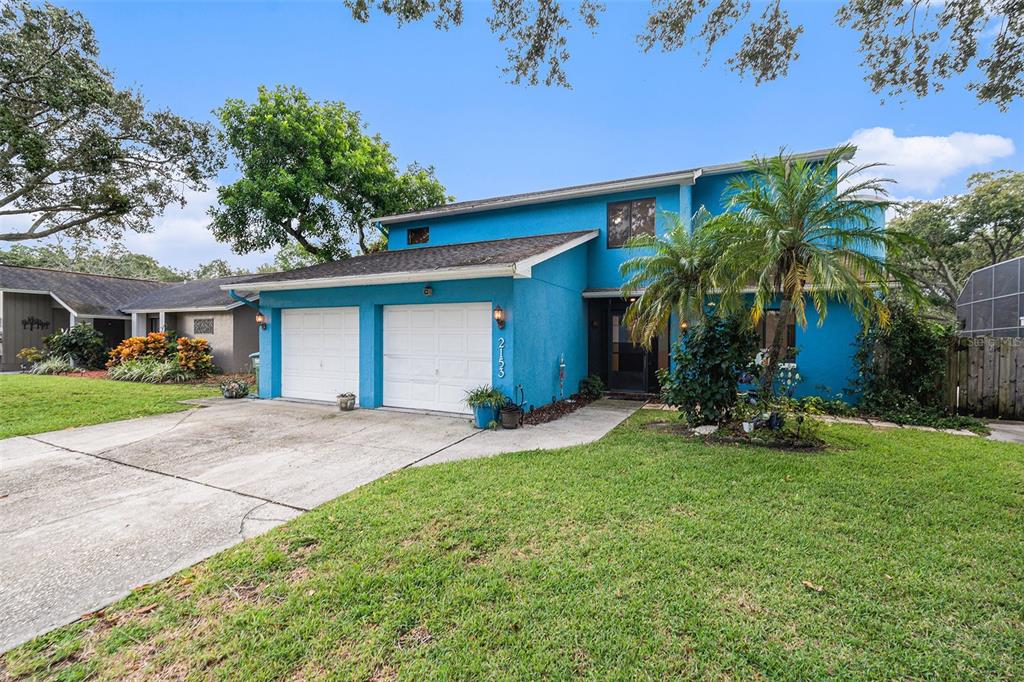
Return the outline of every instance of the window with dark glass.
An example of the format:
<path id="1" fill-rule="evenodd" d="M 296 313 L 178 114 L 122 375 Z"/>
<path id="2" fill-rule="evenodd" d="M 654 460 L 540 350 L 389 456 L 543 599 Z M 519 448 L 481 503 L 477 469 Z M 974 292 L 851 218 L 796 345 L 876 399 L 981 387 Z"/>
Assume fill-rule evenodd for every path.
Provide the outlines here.
<path id="1" fill-rule="evenodd" d="M 759 341 L 761 349 L 767 349 L 773 342 L 777 327 L 780 322 L 780 310 L 766 310 L 762 316 L 758 330 L 759 334 Z M 795 341 L 796 331 L 795 322 L 791 322 L 787 325 L 784 335 L 784 348 L 781 358 L 785 360 L 790 358 L 796 345 Z"/>
<path id="2" fill-rule="evenodd" d="M 655 235 L 655 214 L 656 210 L 654 197 L 636 200 L 610 203 L 607 206 L 607 244 L 609 248 L 621 247 L 632 237 L 640 235 Z"/>
<path id="3" fill-rule="evenodd" d="M 411 228 L 407 230 L 407 244 L 411 245 L 428 243 L 429 239 L 429 227 L 419 227 L 415 228 Z"/>

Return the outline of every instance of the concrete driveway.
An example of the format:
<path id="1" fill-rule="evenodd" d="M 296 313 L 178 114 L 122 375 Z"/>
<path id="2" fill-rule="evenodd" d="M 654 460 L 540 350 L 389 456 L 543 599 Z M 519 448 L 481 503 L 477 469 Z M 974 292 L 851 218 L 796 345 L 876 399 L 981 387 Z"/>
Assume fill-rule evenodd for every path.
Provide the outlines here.
<path id="1" fill-rule="evenodd" d="M 571 445 L 597 440 L 639 407 L 638 403 L 600 401 L 551 424 L 503 432 L 482 432 L 472 428 L 467 418 L 376 410 L 345 412 L 321 405 L 249 400 L 212 402 L 203 409 L 10 439 L 0 440 L 0 642 L 0 652 L 112 602 L 139 585 L 157 580 L 383 475 L 407 466 L 496 454 L 500 452 Z"/>

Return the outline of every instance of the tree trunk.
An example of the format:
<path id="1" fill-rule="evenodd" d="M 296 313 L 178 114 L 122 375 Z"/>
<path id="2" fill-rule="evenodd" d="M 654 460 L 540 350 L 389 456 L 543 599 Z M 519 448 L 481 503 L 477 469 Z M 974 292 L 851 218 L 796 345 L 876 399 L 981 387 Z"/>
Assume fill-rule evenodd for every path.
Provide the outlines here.
<path id="1" fill-rule="evenodd" d="M 300 245 L 309 253 L 313 255 L 320 255 L 323 250 L 321 248 L 310 243 L 300 231 L 292 227 L 292 221 L 289 219 L 282 224 L 283 229 L 289 234 L 293 236 Z"/>
<path id="2" fill-rule="evenodd" d="M 795 312 L 787 299 L 780 302 L 779 314 L 775 330 L 768 349 L 768 357 L 763 365 L 760 380 L 760 389 L 762 396 L 772 395 L 774 391 L 773 382 L 779 363 L 783 345 L 788 327 Z"/>

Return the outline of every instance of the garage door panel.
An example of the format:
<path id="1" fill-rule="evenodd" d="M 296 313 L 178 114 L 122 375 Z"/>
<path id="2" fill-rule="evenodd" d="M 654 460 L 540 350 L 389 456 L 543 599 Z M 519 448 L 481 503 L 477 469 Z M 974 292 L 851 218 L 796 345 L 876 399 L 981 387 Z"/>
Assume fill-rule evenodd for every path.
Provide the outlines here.
<path id="1" fill-rule="evenodd" d="M 437 318 L 434 310 L 415 310 L 410 313 L 410 320 L 409 327 L 413 330 L 432 330 L 437 328 Z"/>
<path id="2" fill-rule="evenodd" d="M 491 381 L 491 307 L 489 303 L 467 304 L 428 304 L 409 306 L 384 306 L 384 405 L 464 413 L 470 412 L 463 402 L 466 390 Z"/>
<path id="3" fill-rule="evenodd" d="M 303 399 L 333 401 L 338 393 L 351 392 L 358 396 L 359 372 L 359 358 L 358 307 L 303 309 L 284 310 L 282 316 L 282 396 Z"/>
<path id="4" fill-rule="evenodd" d="M 489 332 L 485 334 L 479 333 L 468 333 L 465 338 L 467 343 L 466 350 L 467 354 L 475 358 L 489 358 L 491 353 L 491 336 Z"/>

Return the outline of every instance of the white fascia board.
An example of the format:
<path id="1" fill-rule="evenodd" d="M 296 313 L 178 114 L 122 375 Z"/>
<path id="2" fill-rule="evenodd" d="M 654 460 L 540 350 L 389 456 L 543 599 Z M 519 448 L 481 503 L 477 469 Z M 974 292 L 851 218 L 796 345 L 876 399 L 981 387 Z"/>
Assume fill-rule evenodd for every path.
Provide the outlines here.
<path id="1" fill-rule="evenodd" d="M 127 313 L 173 313 L 210 312 L 219 312 L 232 310 L 246 304 L 240 301 L 237 301 L 230 304 L 222 306 L 210 306 L 190 307 L 168 308 L 132 309 L 122 309 Z M 248 301 L 253 303 L 259 300 L 259 296 L 247 297 Z"/>
<path id="2" fill-rule="evenodd" d="M 599 183 L 582 187 L 559 189 L 522 196 L 478 200 L 471 206 L 452 208 L 439 207 L 421 211 L 377 217 L 371 220 L 375 223 L 388 224 L 413 220 L 422 220 L 438 217 L 443 217 L 529 205 L 614 193 L 676 185 L 692 185 L 695 180 L 695 173 L 691 170 L 681 172 L 669 173 L 654 177 L 647 177 Z"/>
<path id="3" fill-rule="evenodd" d="M 494 277 L 512 277 L 515 273 L 515 264 L 476 266 L 430 270 L 334 277 L 327 277 L 303 280 L 257 282 L 220 285 L 222 290 L 263 291 L 308 289 L 410 283 L 489 278 Z"/>
<path id="4" fill-rule="evenodd" d="M 532 274 L 532 267 L 542 262 L 550 259 L 585 243 L 590 241 L 599 235 L 599 230 L 593 230 L 583 235 L 554 248 L 531 257 L 525 259 L 514 264 L 515 277 L 520 278 L 529 278 Z"/>

